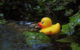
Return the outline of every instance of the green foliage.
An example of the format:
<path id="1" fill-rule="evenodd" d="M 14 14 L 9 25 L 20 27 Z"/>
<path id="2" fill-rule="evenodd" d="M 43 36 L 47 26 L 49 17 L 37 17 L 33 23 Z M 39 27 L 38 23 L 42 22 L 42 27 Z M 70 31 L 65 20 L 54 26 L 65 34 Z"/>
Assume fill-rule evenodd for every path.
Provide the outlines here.
<path id="1" fill-rule="evenodd" d="M 62 25 L 62 32 L 65 34 L 71 35 L 75 32 L 74 28 L 76 27 L 74 26 L 80 25 L 80 11 L 76 13 L 76 14 L 71 17 L 70 16 L 70 20 L 68 24 Z"/>
<path id="2" fill-rule="evenodd" d="M 0 6 L 4 5 L 2 4 L 4 3 L 0 2 Z"/>
<path id="3" fill-rule="evenodd" d="M 62 30 L 61 34 L 63 34 L 70 35 L 65 38 L 59 39 L 55 41 L 62 42 L 70 42 L 71 44 L 71 46 L 72 50 L 80 50 L 80 46 L 78 46 L 78 43 L 74 42 L 76 41 L 74 40 L 79 41 L 78 38 L 80 38 L 76 36 L 80 36 L 80 29 L 79 31 L 80 28 L 76 28 L 78 29 L 76 30 L 75 29 L 75 28 L 77 25 L 80 26 L 80 12 L 79 10 L 76 14 L 70 17 L 69 23 L 68 23 L 64 25 L 62 25 Z M 76 31 L 77 31 L 76 34 L 75 32 Z M 74 32 L 75 34 L 75 35 L 74 36 Z"/>
<path id="4" fill-rule="evenodd" d="M 73 23 L 69 23 L 67 24 L 62 26 L 62 30 L 63 34 L 72 35 L 74 31 L 74 28 Z"/>
<path id="5" fill-rule="evenodd" d="M 62 38 L 64 39 L 55 40 L 58 42 L 71 42 L 71 40 L 67 38 Z"/>
<path id="6" fill-rule="evenodd" d="M 56 11 L 54 12 L 59 11 L 60 11 L 64 10 L 64 14 L 62 15 L 67 16 L 71 16 L 69 15 L 73 14 L 74 10 L 73 9 L 68 7 L 68 6 L 72 7 L 71 6 L 67 4 L 73 3 L 77 4 L 76 3 L 77 0 L 39 0 L 35 2 L 39 3 L 33 8 L 33 10 L 37 10 L 37 15 L 41 16 L 45 15 L 43 16 L 49 15 L 47 16 L 52 16 L 48 14 L 52 13 L 52 11 Z M 42 14 L 43 13 L 45 14 Z"/>
<path id="7" fill-rule="evenodd" d="M 65 10 L 65 14 L 63 15 L 67 16 L 71 15 L 73 12 L 73 10 L 71 9 L 67 10 Z"/>
<path id="8" fill-rule="evenodd" d="M 25 40 L 28 45 L 29 46 L 33 46 L 39 44 L 45 43 L 46 44 L 50 43 L 50 41 L 49 37 L 44 34 L 44 33 L 32 32 L 25 31 L 23 34 L 25 35 Z"/>
<path id="9" fill-rule="evenodd" d="M 4 20 L 3 18 L 1 21 L 0 19 L 0 24 L 5 24 L 6 22 L 5 18 Z"/>
<path id="10" fill-rule="evenodd" d="M 78 12 L 74 15 L 71 17 L 70 18 L 70 23 L 74 23 L 74 26 L 78 25 L 79 23 L 80 25 L 80 11 Z"/>
<path id="11" fill-rule="evenodd" d="M 3 7 L 5 11 L 5 17 L 8 18 L 13 18 L 13 20 L 16 16 L 17 17 L 17 21 L 20 17 L 22 19 L 23 17 L 26 21 L 26 19 L 29 20 L 29 19 L 33 20 L 38 20 L 39 22 L 40 18 L 40 17 L 47 16 L 51 17 L 52 16 L 54 18 L 59 18 L 60 17 L 61 18 L 65 17 L 68 18 L 68 17 L 65 16 L 67 16 L 74 15 L 72 14 L 76 11 L 74 10 L 79 10 L 77 9 L 79 6 L 77 2 L 77 0 L 31 0 L 33 1 L 27 0 L 19 0 L 21 1 L 17 0 L 13 0 L 15 1 L 7 1 L 7 3 L 3 4 L 4 7 Z M 5 0 L 1 2 L 1 4 L 2 6 L 2 3 L 6 2 Z M 56 16 L 60 16 L 58 17 L 54 17 Z M 8 5 L 10 6 L 5 6 Z M 55 20 L 57 19 L 53 19 Z M 10 10 L 12 11 L 9 11 Z M 34 19 L 33 18 L 34 16 Z"/>
<path id="12" fill-rule="evenodd" d="M 5 11 L 3 12 L 5 12 L 5 16 L 7 18 L 11 18 L 9 17 L 13 18 L 17 17 L 15 18 L 18 19 L 21 17 L 21 19 L 25 17 L 26 15 L 27 18 L 26 19 L 30 21 L 30 20 L 33 21 L 33 19 L 38 20 L 40 20 L 40 17 L 43 16 L 51 16 L 55 19 L 53 19 L 55 24 L 56 22 L 54 21 L 57 21 L 61 23 L 62 24 L 66 23 L 65 22 L 68 24 L 63 25 L 62 26 L 61 34 L 71 35 L 70 36 L 71 37 L 73 38 L 67 38 L 70 37 L 68 36 L 65 38 L 56 40 L 56 41 L 61 42 L 66 42 L 64 43 L 69 42 L 71 42 L 72 43 L 71 46 L 73 50 L 78 50 L 79 48 L 80 47 L 76 44 L 72 42 L 74 41 L 73 40 L 77 38 L 79 38 L 75 35 L 74 34 L 75 31 L 76 31 L 78 32 L 76 32 L 79 37 L 80 33 L 80 28 L 77 30 L 79 31 L 75 30 L 76 25 L 77 26 L 78 24 L 80 26 L 80 10 L 79 12 L 80 6 L 78 0 L 31 0 L 33 1 L 29 0 L 23 0 L 19 1 L 19 0 L 10 1 L 10 0 L 6 2 L 7 1 L 3 0 L 4 1 L 0 2 L 1 7 L 2 5 L 1 9 L 2 11 L 1 12 Z M 29 47 L 30 46 L 31 46 L 39 44 L 44 43 L 48 44 L 50 42 L 50 38 L 45 35 L 46 34 L 34 32 L 29 32 L 25 31 L 23 34 L 25 35 L 25 40 Z M 0 20 L 0 24 L 4 24 L 7 22 L 4 20 Z M 70 18 L 69 23 L 67 23 L 69 17 L 69 20 Z M 0 14 L 0 16 L 4 16 L 3 14 Z M 75 37 L 74 39 L 73 37 L 72 35 L 76 36 Z M 8 49 L 10 46 L 9 44 Z M 2 9 L 3 8 L 5 9 Z M 77 14 L 74 14 L 75 13 Z M 72 15 L 74 16 L 71 16 Z"/>
<path id="13" fill-rule="evenodd" d="M 71 43 L 72 50 L 80 50 L 80 46 L 76 43 Z"/>

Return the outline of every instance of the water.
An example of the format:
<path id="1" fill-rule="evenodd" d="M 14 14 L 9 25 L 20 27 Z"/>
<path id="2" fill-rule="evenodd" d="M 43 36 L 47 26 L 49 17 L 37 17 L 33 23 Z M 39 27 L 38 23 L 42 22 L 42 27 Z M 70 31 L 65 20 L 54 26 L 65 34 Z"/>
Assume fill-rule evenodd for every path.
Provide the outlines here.
<path id="1" fill-rule="evenodd" d="M 30 47 L 28 46 L 25 41 L 24 38 L 26 38 L 23 36 L 22 32 L 18 31 L 18 29 L 22 29 L 22 26 L 19 26 L 19 28 L 18 29 L 16 29 L 17 27 L 14 28 L 14 27 L 17 23 L 16 23 L 14 25 L 13 24 L 8 26 L 8 24 L 7 25 L 5 24 L 5 25 L 0 25 L 0 38 L 1 40 L 0 41 L 1 50 L 59 50 L 59 49 L 62 49 L 64 48 L 70 50 L 70 46 L 67 46 L 67 44 L 66 43 L 56 43 L 52 40 L 52 43 L 49 44 L 45 44 L 43 43 L 43 44 L 37 44 L 37 45 L 34 45 Z M 27 24 L 30 25 L 31 23 L 28 22 L 28 23 L 25 24 Z M 23 25 L 24 26 L 24 28 L 27 28 L 26 26 Z M 22 23 L 22 20 L 20 24 L 24 24 Z M 60 47 L 61 45 L 62 47 Z M 21 27 L 21 28 L 20 27 Z M 29 29 L 29 28 L 28 28 Z M 34 37 L 33 37 L 34 38 Z M 63 44 L 64 44 L 64 45 Z"/>

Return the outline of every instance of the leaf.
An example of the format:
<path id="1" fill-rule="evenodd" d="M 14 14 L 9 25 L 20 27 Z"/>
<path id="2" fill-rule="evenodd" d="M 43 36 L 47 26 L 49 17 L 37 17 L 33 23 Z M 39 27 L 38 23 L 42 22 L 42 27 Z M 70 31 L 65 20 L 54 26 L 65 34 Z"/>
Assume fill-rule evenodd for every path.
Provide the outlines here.
<path id="1" fill-rule="evenodd" d="M 26 36 L 25 40 L 29 47 L 30 46 L 31 46 L 44 43 L 46 44 L 50 43 L 50 38 L 43 33 L 33 32 L 24 31 L 26 32 L 22 33 Z"/>
<path id="2" fill-rule="evenodd" d="M 0 2 L 0 6 L 3 5 L 3 4 L 4 3 Z"/>
<path id="3" fill-rule="evenodd" d="M 73 12 L 73 10 L 71 9 L 67 10 L 66 10 L 64 15 L 67 16 L 71 15 Z"/>
<path id="4" fill-rule="evenodd" d="M 55 41 L 59 42 L 71 42 L 69 39 L 65 38 L 61 39 Z"/>
<path id="5" fill-rule="evenodd" d="M 73 23 L 69 23 L 67 24 L 66 24 L 62 26 L 62 30 L 61 30 L 64 34 L 71 35 L 72 35 L 74 31 L 74 27 Z"/>
<path id="6" fill-rule="evenodd" d="M 71 44 L 72 50 L 80 50 L 80 45 L 79 47 L 77 43 L 73 43 Z"/>
<path id="7" fill-rule="evenodd" d="M 72 21 L 75 25 L 80 24 L 80 11 L 78 12 L 74 15 L 71 17 L 70 18 L 70 23 L 72 23 Z"/>
<path id="8" fill-rule="evenodd" d="M 80 4 L 78 7 L 80 11 Z"/>
<path id="9" fill-rule="evenodd" d="M 71 17 L 70 18 L 69 23 L 64 25 L 62 25 L 62 30 L 61 30 L 64 34 L 71 35 L 76 31 L 74 29 L 76 25 L 80 25 L 80 11 L 78 12 L 74 15 Z"/>
<path id="10" fill-rule="evenodd" d="M 5 24 L 6 23 L 5 19 L 1 19 L 3 20 L 0 20 L 0 24 Z"/>
<path id="11" fill-rule="evenodd" d="M 57 7 L 53 9 L 56 11 L 63 10 L 66 8 L 63 6 L 55 6 Z"/>

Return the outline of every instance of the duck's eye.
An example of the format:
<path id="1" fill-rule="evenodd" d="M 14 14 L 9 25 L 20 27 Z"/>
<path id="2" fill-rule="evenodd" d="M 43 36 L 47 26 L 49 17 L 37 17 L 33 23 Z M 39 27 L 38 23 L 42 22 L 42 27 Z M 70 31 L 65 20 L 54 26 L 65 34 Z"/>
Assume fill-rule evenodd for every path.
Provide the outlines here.
<path id="1" fill-rule="evenodd" d="M 44 24 L 44 22 L 41 23 Z"/>

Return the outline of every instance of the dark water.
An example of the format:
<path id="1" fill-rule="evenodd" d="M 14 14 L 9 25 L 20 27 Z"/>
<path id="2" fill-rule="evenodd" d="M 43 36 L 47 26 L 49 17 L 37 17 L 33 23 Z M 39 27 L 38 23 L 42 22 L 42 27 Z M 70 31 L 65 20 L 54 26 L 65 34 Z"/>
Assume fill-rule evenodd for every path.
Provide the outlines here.
<path id="1" fill-rule="evenodd" d="M 71 50 L 70 43 L 61 43 L 61 42 L 57 42 L 52 39 L 52 42 L 49 44 L 47 46 L 46 44 L 39 44 L 39 45 L 35 45 L 31 47 L 28 47 L 28 45 L 25 43 L 24 36 L 22 34 L 23 31 L 25 31 L 25 30 L 20 31 L 20 29 L 25 29 L 25 28 L 28 28 L 29 29 L 28 27 L 26 27 L 26 25 L 25 24 L 22 24 L 23 22 L 22 23 L 21 22 L 17 24 L 17 23 L 14 22 L 14 24 L 13 23 L 11 24 L 10 23 L 4 25 L 0 24 L 0 50 Z M 28 25 L 31 24 L 30 22 L 26 23 Z M 24 26 L 25 25 L 25 26 Z M 33 27 L 32 27 L 33 28 Z M 31 29 L 31 28 L 30 28 Z M 26 30 L 27 30 L 27 29 Z"/>

